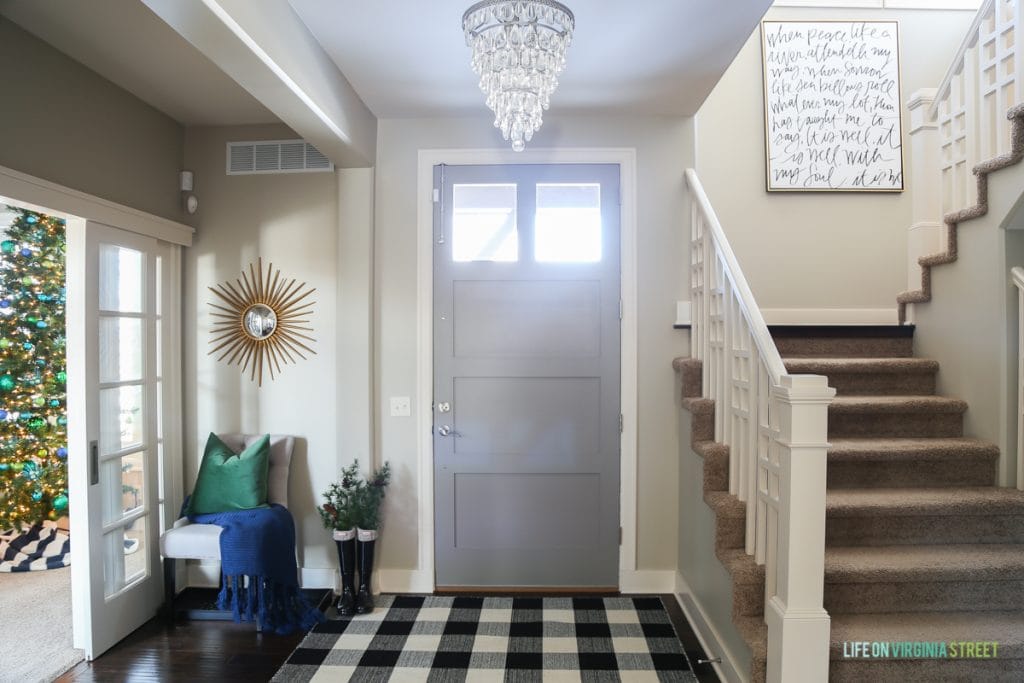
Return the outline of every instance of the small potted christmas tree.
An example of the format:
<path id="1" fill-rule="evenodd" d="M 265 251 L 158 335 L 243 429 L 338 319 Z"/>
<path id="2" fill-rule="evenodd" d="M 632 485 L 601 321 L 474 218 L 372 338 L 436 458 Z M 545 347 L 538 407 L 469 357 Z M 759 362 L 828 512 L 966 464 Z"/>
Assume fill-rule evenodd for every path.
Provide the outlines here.
<path id="1" fill-rule="evenodd" d="M 337 545 L 342 583 L 342 592 L 336 605 L 339 616 L 350 616 L 354 613 L 361 614 L 371 612 L 374 605 L 370 588 L 375 546 L 381 519 L 380 506 L 390 481 L 390 465 L 386 463 L 367 480 L 361 479 L 357 460 L 342 470 L 340 481 L 331 484 L 324 494 L 325 502 L 318 509 L 325 527 L 332 530 L 332 535 Z M 355 569 L 358 561 L 360 579 L 358 593 L 355 588 Z"/>
<path id="2" fill-rule="evenodd" d="M 355 603 L 354 582 L 356 543 L 357 532 L 354 513 L 356 491 L 363 486 L 358 473 L 358 461 L 354 461 L 349 467 L 342 469 L 340 481 L 331 484 L 324 494 L 325 502 L 318 509 L 325 527 L 332 530 L 332 536 L 336 543 L 342 581 L 342 592 L 337 603 L 338 614 L 342 616 L 350 616 L 354 613 Z"/>

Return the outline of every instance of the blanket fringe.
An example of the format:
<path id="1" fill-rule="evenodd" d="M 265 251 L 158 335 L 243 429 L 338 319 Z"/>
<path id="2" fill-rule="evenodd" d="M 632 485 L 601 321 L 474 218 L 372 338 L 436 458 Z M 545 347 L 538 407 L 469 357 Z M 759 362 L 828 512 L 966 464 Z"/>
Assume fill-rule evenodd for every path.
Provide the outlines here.
<path id="1" fill-rule="evenodd" d="M 236 575 L 223 575 L 221 589 L 216 603 L 219 609 L 232 611 L 234 622 L 250 622 L 258 619 L 264 630 L 287 636 L 299 629 L 307 630 L 324 621 L 325 617 L 317 607 L 311 605 L 299 587 L 285 585 L 258 576 Z"/>

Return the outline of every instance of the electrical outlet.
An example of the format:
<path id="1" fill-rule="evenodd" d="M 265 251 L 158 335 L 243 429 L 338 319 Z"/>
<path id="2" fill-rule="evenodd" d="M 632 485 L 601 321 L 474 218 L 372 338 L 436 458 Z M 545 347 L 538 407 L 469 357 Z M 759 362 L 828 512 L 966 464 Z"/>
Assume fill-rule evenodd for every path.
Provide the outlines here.
<path id="1" fill-rule="evenodd" d="M 404 396 L 390 397 L 390 415 L 393 417 L 407 417 L 411 416 L 411 402 L 410 397 Z"/>

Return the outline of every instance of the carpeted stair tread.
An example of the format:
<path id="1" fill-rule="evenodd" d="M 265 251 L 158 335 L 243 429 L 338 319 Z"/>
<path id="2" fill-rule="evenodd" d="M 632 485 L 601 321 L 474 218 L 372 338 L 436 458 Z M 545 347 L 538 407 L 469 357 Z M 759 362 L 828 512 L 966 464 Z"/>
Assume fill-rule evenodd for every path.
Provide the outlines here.
<path id="1" fill-rule="evenodd" d="M 826 495 L 826 510 L 829 517 L 865 516 L 869 515 L 882 517 L 889 516 L 912 516 L 916 515 L 945 516 L 1024 515 L 1024 493 L 1015 489 L 994 487 L 966 487 L 962 488 L 894 488 L 829 490 Z"/>
<path id="2" fill-rule="evenodd" d="M 736 584 L 763 584 L 765 577 L 765 570 L 764 565 L 758 565 L 752 556 L 747 554 L 744 548 L 721 549 L 716 553 L 723 565 L 727 568 Z"/>
<path id="3" fill-rule="evenodd" d="M 1024 659 L 1024 611 L 998 611 L 992 612 L 978 611 L 974 612 L 912 612 L 849 614 L 833 615 L 831 622 L 831 659 L 843 659 L 843 642 L 998 642 L 998 659 Z"/>
<path id="4" fill-rule="evenodd" d="M 995 444 L 978 439 L 949 437 L 951 438 L 842 438 L 830 439 L 831 444 L 828 454 L 829 462 L 838 461 L 853 461 L 860 462 L 906 460 L 942 460 L 967 458 L 993 461 L 999 457 L 999 449 Z"/>
<path id="5" fill-rule="evenodd" d="M 704 501 L 712 508 L 716 515 L 726 518 L 745 518 L 746 514 L 746 505 L 735 496 L 725 491 L 709 491 L 704 493 Z"/>
<path id="6" fill-rule="evenodd" d="M 829 407 L 829 414 L 869 414 L 883 412 L 905 414 L 961 414 L 967 411 L 967 403 L 962 400 L 940 396 L 839 396 L 835 397 Z"/>
<path id="7" fill-rule="evenodd" d="M 767 627 L 762 616 L 748 616 L 733 620 L 737 630 L 750 649 L 753 659 L 765 659 L 767 651 Z"/>
<path id="8" fill-rule="evenodd" d="M 1007 581 L 1024 579 L 1024 545 L 1010 544 L 971 544 L 967 545 L 919 545 L 844 547 L 827 547 L 825 555 L 825 582 L 844 583 L 904 582 L 929 581 Z"/>
<path id="9" fill-rule="evenodd" d="M 827 375 L 831 372 L 840 372 L 850 374 L 868 374 L 879 373 L 894 374 L 917 373 L 936 373 L 939 368 L 939 363 L 933 360 L 913 357 L 885 358 L 864 358 L 860 357 L 840 358 L 793 357 L 783 359 L 787 371 L 793 374 L 820 374 Z"/>

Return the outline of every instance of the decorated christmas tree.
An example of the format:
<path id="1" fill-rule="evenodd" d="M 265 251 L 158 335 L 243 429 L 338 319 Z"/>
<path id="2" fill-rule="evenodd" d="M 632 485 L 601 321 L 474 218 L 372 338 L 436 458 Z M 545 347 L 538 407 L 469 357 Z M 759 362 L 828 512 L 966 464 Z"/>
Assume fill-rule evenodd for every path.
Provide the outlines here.
<path id="1" fill-rule="evenodd" d="M 62 516 L 67 510 L 67 445 L 65 331 L 65 224 L 63 220 L 15 207 L 6 207 L 13 220 L 0 240 L 0 530 L 22 527 Z"/>

